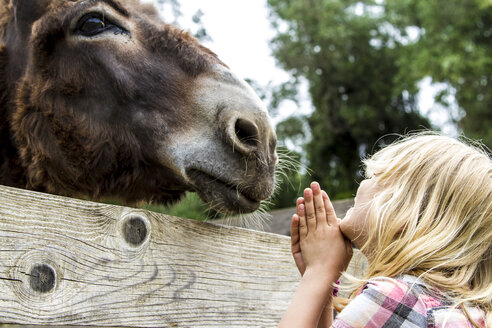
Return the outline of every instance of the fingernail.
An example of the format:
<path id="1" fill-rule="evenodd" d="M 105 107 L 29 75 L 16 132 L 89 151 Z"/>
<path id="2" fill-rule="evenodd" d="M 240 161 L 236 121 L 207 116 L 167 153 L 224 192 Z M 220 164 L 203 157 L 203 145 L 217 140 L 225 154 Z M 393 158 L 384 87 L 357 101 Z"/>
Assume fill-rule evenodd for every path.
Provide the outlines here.
<path id="1" fill-rule="evenodd" d="M 305 197 L 313 195 L 312 194 L 312 190 L 310 188 L 306 188 L 304 191 L 304 195 Z"/>
<path id="2" fill-rule="evenodd" d="M 304 204 L 300 204 L 299 206 L 299 210 L 302 211 L 304 211 Z"/>
<path id="3" fill-rule="evenodd" d="M 311 187 L 313 191 L 318 191 L 320 190 L 320 186 L 319 183 L 315 182 L 312 182 Z"/>

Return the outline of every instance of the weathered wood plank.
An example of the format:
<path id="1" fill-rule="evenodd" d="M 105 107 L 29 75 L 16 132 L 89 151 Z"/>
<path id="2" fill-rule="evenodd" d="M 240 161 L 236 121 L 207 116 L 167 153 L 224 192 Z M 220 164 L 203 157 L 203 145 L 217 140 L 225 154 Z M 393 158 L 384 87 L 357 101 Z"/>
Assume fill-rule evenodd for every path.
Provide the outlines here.
<path id="1" fill-rule="evenodd" d="M 16 189 L 2 186 L 0 192 L 0 323 L 12 322 L 21 324 L 156 327 L 274 327 L 285 310 L 298 283 L 299 276 L 290 255 L 290 242 L 288 237 L 236 228 L 222 227 L 130 208 L 90 202 Z"/>

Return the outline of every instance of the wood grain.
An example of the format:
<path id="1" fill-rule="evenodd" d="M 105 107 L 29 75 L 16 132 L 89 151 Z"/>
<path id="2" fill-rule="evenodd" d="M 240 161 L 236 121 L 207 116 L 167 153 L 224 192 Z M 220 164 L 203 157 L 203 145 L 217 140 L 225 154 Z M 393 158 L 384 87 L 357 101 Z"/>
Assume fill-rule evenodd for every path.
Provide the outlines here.
<path id="1" fill-rule="evenodd" d="M 299 276 L 290 255 L 290 241 L 288 237 L 238 228 L 232 228 L 197 222 L 136 209 L 84 201 L 0 186 L 0 323 L 47 325 L 129 326 L 134 327 L 275 327 L 286 308 L 298 284 Z"/>

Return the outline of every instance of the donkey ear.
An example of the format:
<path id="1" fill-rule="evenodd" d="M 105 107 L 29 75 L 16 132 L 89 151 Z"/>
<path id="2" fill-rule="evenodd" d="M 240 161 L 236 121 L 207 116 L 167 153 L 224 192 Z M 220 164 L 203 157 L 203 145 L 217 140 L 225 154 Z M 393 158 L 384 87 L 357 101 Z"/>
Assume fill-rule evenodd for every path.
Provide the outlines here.
<path id="1" fill-rule="evenodd" d="M 14 11 L 15 20 L 18 27 L 25 27 L 29 26 L 43 15 L 47 9 L 48 4 L 52 1 L 49 0 L 12 0 Z"/>

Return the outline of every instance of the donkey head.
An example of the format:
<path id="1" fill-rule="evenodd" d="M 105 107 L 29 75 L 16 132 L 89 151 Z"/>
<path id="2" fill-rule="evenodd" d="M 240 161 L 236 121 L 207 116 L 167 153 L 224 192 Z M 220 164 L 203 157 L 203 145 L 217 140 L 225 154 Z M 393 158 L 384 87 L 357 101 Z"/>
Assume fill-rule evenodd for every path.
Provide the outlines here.
<path id="1" fill-rule="evenodd" d="M 11 127 L 29 188 L 67 195 L 116 196 L 128 201 L 147 200 L 167 202 L 179 199 L 185 191 L 194 191 L 213 208 L 224 213 L 250 212 L 256 210 L 261 202 L 272 194 L 274 186 L 274 172 L 277 161 L 275 133 L 265 107 L 247 84 L 233 75 L 214 53 L 202 46 L 190 35 L 171 25 L 163 23 L 153 7 L 130 0 L 12 0 L 12 21 L 4 30 L 4 41 L 9 61 L 7 74 L 14 104 L 11 109 Z"/>

